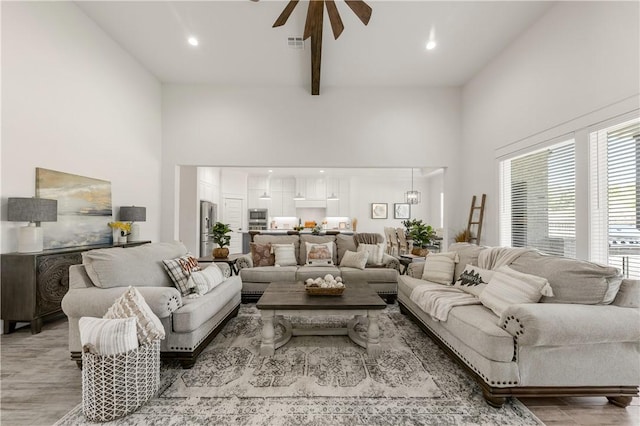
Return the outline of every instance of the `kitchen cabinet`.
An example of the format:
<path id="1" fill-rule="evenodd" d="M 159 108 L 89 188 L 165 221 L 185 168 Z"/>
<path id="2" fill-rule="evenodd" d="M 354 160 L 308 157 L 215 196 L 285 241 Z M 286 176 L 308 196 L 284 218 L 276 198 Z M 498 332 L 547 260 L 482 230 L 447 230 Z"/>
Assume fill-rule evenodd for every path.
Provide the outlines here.
<path id="1" fill-rule="evenodd" d="M 296 183 L 295 178 L 291 177 L 285 177 L 283 178 L 273 178 L 270 183 L 271 189 L 271 205 L 269 213 L 270 217 L 292 217 L 296 216 L 294 196 Z"/>
<path id="2" fill-rule="evenodd" d="M 306 178 L 306 184 L 305 186 L 306 190 L 304 194 L 307 200 L 326 200 L 327 195 L 326 186 L 326 182 L 324 178 L 315 177 Z"/>
<path id="3" fill-rule="evenodd" d="M 267 176 L 249 175 L 247 179 L 247 208 L 259 208 L 263 209 L 265 208 L 270 209 L 271 205 L 270 200 L 261 200 L 260 197 L 263 193 L 267 191 Z M 271 212 L 268 213 L 271 215 Z"/>
<path id="4" fill-rule="evenodd" d="M 327 200 L 326 205 L 327 205 L 326 216 L 331 217 L 350 217 L 350 182 L 348 178 L 328 178 L 327 181 L 326 192 L 329 196 L 333 194 L 337 195 L 340 200 Z"/>

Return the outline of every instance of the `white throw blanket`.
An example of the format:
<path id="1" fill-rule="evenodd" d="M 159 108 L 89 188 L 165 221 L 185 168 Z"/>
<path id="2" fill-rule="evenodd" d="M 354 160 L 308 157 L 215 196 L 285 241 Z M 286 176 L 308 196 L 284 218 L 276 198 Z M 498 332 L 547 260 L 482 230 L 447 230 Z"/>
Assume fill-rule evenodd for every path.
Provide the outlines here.
<path id="1" fill-rule="evenodd" d="M 433 320 L 440 321 L 446 321 L 449 313 L 453 307 L 467 305 L 480 304 L 479 299 L 475 296 L 467 293 L 459 289 L 445 285 L 433 283 L 426 283 L 418 286 L 411 293 L 410 299 L 415 303 L 426 313 L 430 315 Z M 493 270 L 501 266 L 510 264 L 523 254 L 533 250 L 524 248 L 493 247 L 480 251 L 478 259 L 478 266 L 483 269 Z"/>
<path id="2" fill-rule="evenodd" d="M 533 251 L 532 249 L 524 248 L 496 247 L 492 247 L 480 251 L 478 258 L 478 267 L 489 270 L 493 270 L 501 266 L 510 264 L 525 253 Z"/>
<path id="3" fill-rule="evenodd" d="M 409 298 L 415 303 L 434 320 L 439 321 L 446 321 L 449 313 L 452 308 L 456 306 L 477 304 L 481 304 L 478 298 L 459 289 L 445 285 L 433 283 L 425 283 L 414 288 Z"/>

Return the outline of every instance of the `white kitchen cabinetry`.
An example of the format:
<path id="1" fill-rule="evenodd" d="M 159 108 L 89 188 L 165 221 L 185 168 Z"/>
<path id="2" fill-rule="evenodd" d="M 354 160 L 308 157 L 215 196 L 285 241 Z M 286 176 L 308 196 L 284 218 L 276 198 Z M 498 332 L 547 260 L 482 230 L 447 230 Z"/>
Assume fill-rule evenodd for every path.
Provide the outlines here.
<path id="1" fill-rule="evenodd" d="M 247 179 L 247 208 L 265 208 L 269 209 L 271 202 L 268 200 L 260 200 L 260 196 L 267 190 L 267 176 L 249 175 Z"/>
<path id="2" fill-rule="evenodd" d="M 285 177 L 283 178 L 272 178 L 270 183 L 271 199 L 271 206 L 269 212 L 269 216 L 274 217 L 292 217 L 296 216 L 296 208 L 294 199 L 295 191 L 296 182 L 294 177 Z"/>
<path id="3" fill-rule="evenodd" d="M 350 217 L 349 204 L 349 193 L 350 183 L 348 178 L 327 178 L 326 190 L 327 196 L 336 195 L 340 200 L 327 200 L 326 216 L 331 217 Z"/>

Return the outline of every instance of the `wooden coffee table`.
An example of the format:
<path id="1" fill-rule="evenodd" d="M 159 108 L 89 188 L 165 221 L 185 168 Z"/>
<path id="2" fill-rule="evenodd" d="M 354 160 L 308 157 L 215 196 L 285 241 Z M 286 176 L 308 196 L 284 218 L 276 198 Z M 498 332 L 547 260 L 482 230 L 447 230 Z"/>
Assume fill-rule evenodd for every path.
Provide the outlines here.
<path id="1" fill-rule="evenodd" d="M 347 335 L 357 344 L 367 349 L 368 356 L 376 357 L 381 351 L 378 317 L 379 312 L 387 305 L 366 282 L 350 282 L 345 284 L 346 288 L 342 296 L 311 296 L 306 293 L 304 283 L 300 282 L 274 282 L 269 285 L 255 306 L 260 310 L 263 324 L 260 352 L 263 356 L 273 356 L 276 349 L 288 342 L 292 336 L 315 335 Z M 339 315 L 353 317 L 348 323 L 346 328 L 293 328 L 289 320 L 283 319 L 283 315 L 309 316 L 322 315 Z M 367 327 L 366 339 L 354 329 L 359 323 Z M 284 328 L 283 335 L 276 340 L 274 328 L 278 324 Z"/>

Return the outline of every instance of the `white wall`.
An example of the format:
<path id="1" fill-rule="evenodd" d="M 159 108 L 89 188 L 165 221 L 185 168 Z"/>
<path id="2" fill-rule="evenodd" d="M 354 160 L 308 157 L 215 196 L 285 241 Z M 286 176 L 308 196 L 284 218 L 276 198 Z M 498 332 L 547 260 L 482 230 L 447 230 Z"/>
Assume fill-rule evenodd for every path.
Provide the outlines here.
<path id="1" fill-rule="evenodd" d="M 461 202 L 451 218 L 461 229 L 465 227 L 472 194 L 488 193 L 482 244 L 498 245 L 498 184 L 496 151 L 499 147 L 503 153 L 508 145 L 541 133 L 551 138 L 562 135 L 567 130 L 562 124 L 609 108 L 612 114 L 628 111 L 630 102 L 622 102 L 640 94 L 640 64 L 639 4 L 634 2 L 561 2 L 554 6 L 536 23 L 468 83 L 463 90 L 463 185 L 455 196 Z M 631 108 L 639 106 L 636 100 L 631 102 Z"/>
<path id="2" fill-rule="evenodd" d="M 426 88 L 325 88 L 321 96 L 311 96 L 306 89 L 293 87 L 276 89 L 252 88 L 223 88 L 204 85 L 184 85 L 168 84 L 163 86 L 163 239 L 170 239 L 175 228 L 175 165 L 258 166 L 285 167 L 450 167 L 453 172 L 444 185 L 451 191 L 457 187 L 457 169 L 460 141 L 460 91 L 455 88 L 430 89 Z M 372 200 L 368 200 L 357 215 L 360 220 L 370 216 L 367 209 Z"/>
<path id="3" fill-rule="evenodd" d="M 138 62 L 125 52 L 71 2 L 2 2 L 2 144 L 1 149 L 2 253 L 17 250 L 17 227 L 25 224 L 5 222 L 7 197 L 35 196 L 35 168 L 40 167 L 112 181 L 112 205 L 116 213 L 120 205 L 147 206 L 147 221 L 140 224 L 142 238 L 158 241 L 160 233 L 161 88 L 157 79 L 140 66 Z"/>

